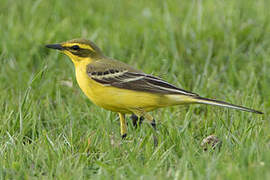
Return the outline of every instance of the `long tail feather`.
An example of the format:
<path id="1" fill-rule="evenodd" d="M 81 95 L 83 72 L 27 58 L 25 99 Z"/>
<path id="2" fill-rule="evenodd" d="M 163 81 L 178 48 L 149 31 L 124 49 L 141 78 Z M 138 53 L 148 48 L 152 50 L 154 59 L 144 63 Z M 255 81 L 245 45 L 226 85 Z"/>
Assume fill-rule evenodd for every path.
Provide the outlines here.
<path id="1" fill-rule="evenodd" d="M 205 104 L 213 105 L 218 106 L 224 107 L 231 108 L 244 111 L 260 114 L 264 114 L 262 112 L 252 109 L 237 105 L 232 104 L 222 101 L 211 99 L 200 97 L 198 97 L 194 98 L 196 99 L 196 103 Z"/>

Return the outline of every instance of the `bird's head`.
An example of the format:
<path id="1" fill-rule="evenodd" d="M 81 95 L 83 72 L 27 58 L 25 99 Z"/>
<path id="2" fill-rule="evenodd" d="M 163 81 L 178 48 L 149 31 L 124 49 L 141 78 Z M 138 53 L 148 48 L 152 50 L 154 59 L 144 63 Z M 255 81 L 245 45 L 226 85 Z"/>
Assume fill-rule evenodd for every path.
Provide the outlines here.
<path id="1" fill-rule="evenodd" d="M 59 50 L 65 54 L 70 57 L 74 64 L 75 64 L 86 61 L 93 61 L 103 57 L 103 55 L 101 51 L 92 41 L 83 39 L 76 39 L 57 44 L 49 44 L 45 46 L 48 48 Z"/>

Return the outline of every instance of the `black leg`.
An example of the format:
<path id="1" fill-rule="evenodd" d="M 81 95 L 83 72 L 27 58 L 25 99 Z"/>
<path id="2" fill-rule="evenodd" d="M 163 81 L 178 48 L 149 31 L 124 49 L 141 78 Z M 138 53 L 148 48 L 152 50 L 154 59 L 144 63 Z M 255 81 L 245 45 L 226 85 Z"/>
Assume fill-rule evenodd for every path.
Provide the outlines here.
<path id="1" fill-rule="evenodd" d="M 153 137 L 154 143 L 154 147 L 157 147 L 158 145 L 158 140 L 155 134 L 154 133 Z M 155 131 L 156 134 L 157 127 L 156 129 L 156 122 L 154 118 L 151 123 L 150 123 L 153 128 Z"/>
<path id="2" fill-rule="evenodd" d="M 121 139 L 125 139 L 127 136 L 126 132 L 125 135 L 124 133 L 121 137 L 123 138 Z"/>
<path id="3" fill-rule="evenodd" d="M 144 117 L 140 117 L 139 125 L 141 125 L 144 119 Z"/>
<path id="4" fill-rule="evenodd" d="M 137 116 L 134 114 L 133 113 L 130 117 L 132 121 L 133 126 L 136 128 L 137 126 L 138 116 Z"/>
<path id="5" fill-rule="evenodd" d="M 141 117 L 139 123 L 140 125 L 145 118 L 151 125 L 154 130 L 153 138 L 154 142 L 154 147 L 157 147 L 158 145 L 158 140 L 156 135 L 157 133 L 156 123 L 154 118 L 149 114 L 146 112 L 142 110 L 138 110 L 133 112 L 135 113 L 133 114 L 132 114 L 131 118 L 133 122 L 133 124 L 136 128 L 137 126 L 137 122 L 139 118 L 135 114 L 137 114 Z"/>
<path id="6" fill-rule="evenodd" d="M 151 125 L 154 129 L 155 131 L 156 129 L 156 122 L 154 118 L 151 123 Z"/>
<path id="7" fill-rule="evenodd" d="M 132 119 L 132 123 L 135 128 L 137 128 L 138 124 L 138 119 L 139 121 L 139 125 L 141 125 L 144 119 L 144 117 L 140 117 L 140 119 L 138 118 L 139 117 L 134 114 L 132 114 L 130 118 Z"/>

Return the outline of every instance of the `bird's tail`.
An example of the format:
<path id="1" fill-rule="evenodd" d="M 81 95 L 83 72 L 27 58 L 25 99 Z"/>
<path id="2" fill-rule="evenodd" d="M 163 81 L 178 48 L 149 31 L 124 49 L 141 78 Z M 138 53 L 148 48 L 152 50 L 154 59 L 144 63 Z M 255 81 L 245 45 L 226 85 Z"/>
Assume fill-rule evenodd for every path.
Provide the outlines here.
<path id="1" fill-rule="evenodd" d="M 211 99 L 200 97 L 194 97 L 195 103 L 206 104 L 218 106 L 224 107 L 231 108 L 244 111 L 260 114 L 264 114 L 262 112 L 252 109 L 237 105 L 232 104 L 222 101 Z"/>

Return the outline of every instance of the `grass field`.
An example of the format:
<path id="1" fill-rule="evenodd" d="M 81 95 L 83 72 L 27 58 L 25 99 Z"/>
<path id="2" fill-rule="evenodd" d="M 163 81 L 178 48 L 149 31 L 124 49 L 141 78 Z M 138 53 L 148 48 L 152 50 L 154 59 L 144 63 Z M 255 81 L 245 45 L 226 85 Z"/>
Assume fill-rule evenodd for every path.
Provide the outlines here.
<path id="1" fill-rule="evenodd" d="M 0 5 L 0 134 L 0 179 L 165 179 L 270 179 L 270 123 L 269 119 L 270 107 L 270 1 L 264 0 L 215 1 L 209 0 L 133 1 L 107 0 L 91 1 L 17 0 L 1 0 Z M 109 112 L 93 105 L 81 91 L 76 82 L 72 63 L 66 56 L 45 48 L 44 44 L 61 42 L 79 37 L 88 38 L 97 43 L 106 55 L 126 62 L 146 72 L 159 76 L 177 86 L 200 94 L 205 97 L 211 97 L 264 111 L 265 115 L 260 115 L 204 105 L 180 106 L 158 110 L 152 113 L 158 122 L 158 131 L 159 147 L 153 148 L 153 131 L 147 123 L 137 129 L 133 128 L 129 119 L 128 139 L 122 142 L 120 134 L 119 121 L 116 113 Z M 220 150 L 211 150 L 204 152 L 200 145 L 202 140 L 212 134 L 218 136 L 223 142 Z"/>

